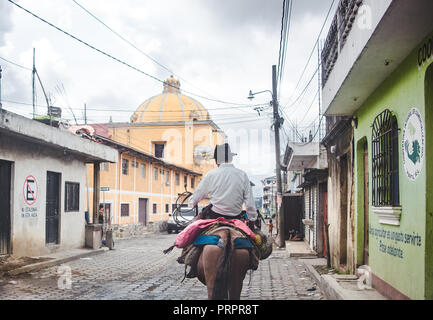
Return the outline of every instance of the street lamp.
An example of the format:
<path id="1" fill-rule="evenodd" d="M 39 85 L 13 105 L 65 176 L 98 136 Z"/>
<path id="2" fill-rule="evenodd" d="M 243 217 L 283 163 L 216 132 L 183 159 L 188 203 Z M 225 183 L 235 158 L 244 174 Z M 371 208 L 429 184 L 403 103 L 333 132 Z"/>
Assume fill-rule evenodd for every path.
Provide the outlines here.
<path id="1" fill-rule="evenodd" d="M 273 93 L 269 90 L 260 91 L 260 92 L 253 93 L 251 89 L 249 92 L 249 94 L 248 99 L 251 100 L 252 100 L 256 97 L 254 96 L 265 92 L 269 92 L 271 95 L 274 100 L 274 98 Z"/>

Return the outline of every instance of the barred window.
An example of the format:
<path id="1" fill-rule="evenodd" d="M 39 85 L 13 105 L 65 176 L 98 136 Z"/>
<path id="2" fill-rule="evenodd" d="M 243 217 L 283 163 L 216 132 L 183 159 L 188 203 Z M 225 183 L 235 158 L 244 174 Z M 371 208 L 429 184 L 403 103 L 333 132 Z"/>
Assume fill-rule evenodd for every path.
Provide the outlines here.
<path id="1" fill-rule="evenodd" d="M 79 211 L 79 207 L 80 185 L 79 183 L 66 182 L 65 185 L 65 212 L 68 212 Z"/>
<path id="2" fill-rule="evenodd" d="M 155 143 L 154 146 L 155 153 L 155 157 L 160 158 L 164 158 L 164 152 L 165 144 L 161 143 Z"/>
<path id="3" fill-rule="evenodd" d="M 373 206 L 377 207 L 392 206 L 399 206 L 399 175 L 398 130 L 398 126 L 396 117 L 392 115 L 391 111 L 387 109 L 375 118 L 372 127 L 372 186 Z"/>
<path id="4" fill-rule="evenodd" d="M 124 175 L 128 175 L 129 170 L 128 165 L 129 167 L 129 160 L 125 159 L 122 159 L 122 174 Z"/>
<path id="5" fill-rule="evenodd" d="M 129 215 L 129 204 L 127 203 L 122 203 L 121 206 L 121 217 L 128 217 Z"/>

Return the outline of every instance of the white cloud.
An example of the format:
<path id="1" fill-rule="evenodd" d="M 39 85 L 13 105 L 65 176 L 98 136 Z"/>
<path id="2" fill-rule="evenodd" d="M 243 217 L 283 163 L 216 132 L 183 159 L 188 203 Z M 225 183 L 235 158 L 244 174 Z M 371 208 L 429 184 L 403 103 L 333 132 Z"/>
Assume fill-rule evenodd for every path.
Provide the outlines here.
<path id="1" fill-rule="evenodd" d="M 272 88 L 271 75 L 271 66 L 278 62 L 282 1 L 243 0 L 229 1 L 198 0 L 178 1 L 127 0 L 123 1 L 95 0 L 91 1 L 76 0 L 106 23 L 155 59 L 188 81 L 181 81 L 182 89 L 222 100 L 246 103 L 249 90 L 266 90 Z M 37 66 L 47 91 L 54 93 L 57 103 L 81 109 L 86 102 L 89 109 L 88 117 L 95 122 L 106 122 L 112 114 L 114 121 L 128 121 L 133 111 L 146 99 L 162 91 L 163 85 L 94 51 L 41 22 L 5 1 L 0 1 L 0 56 L 30 67 L 32 63 L 32 48 L 36 48 Z M 171 74 L 130 47 L 69 0 L 56 1 L 54 6 L 52 0 L 20 0 L 19 4 L 93 45 L 163 80 Z M 294 0 L 292 29 L 288 44 L 285 80 L 281 88 L 281 102 L 286 103 L 290 96 L 312 48 L 331 1 L 315 0 L 306 1 Z M 1 63 L 4 71 L 3 84 L 3 97 L 11 100 L 27 102 L 31 101 L 31 79 L 27 71 Z M 259 119 L 256 111 L 241 111 L 235 109 L 216 112 L 210 111 L 216 122 L 223 130 L 249 128 L 270 130 L 270 122 L 265 115 L 258 121 L 250 122 L 230 123 L 234 118 Z M 260 160 L 251 168 L 247 165 L 243 168 L 258 173 L 268 170 L 271 176 L 274 161 L 271 155 L 268 159 Z M 314 90 L 307 95 L 294 115 L 300 119 L 304 115 L 302 111 L 314 96 Z M 272 153 L 272 149 L 262 150 L 260 145 L 250 144 L 249 153 Z M 228 106 L 197 98 L 208 109 Z M 270 98 L 266 93 L 255 99 L 254 103 L 268 103 Z M 318 112 L 315 107 L 304 122 L 309 123 Z M 300 86 L 304 86 L 313 69 L 309 68 Z M 66 88 L 67 98 L 55 89 L 62 85 Z M 43 104 L 41 91 L 37 100 Z M 82 117 L 82 110 L 75 110 L 76 114 Z M 123 109 L 128 112 L 108 111 Z"/>

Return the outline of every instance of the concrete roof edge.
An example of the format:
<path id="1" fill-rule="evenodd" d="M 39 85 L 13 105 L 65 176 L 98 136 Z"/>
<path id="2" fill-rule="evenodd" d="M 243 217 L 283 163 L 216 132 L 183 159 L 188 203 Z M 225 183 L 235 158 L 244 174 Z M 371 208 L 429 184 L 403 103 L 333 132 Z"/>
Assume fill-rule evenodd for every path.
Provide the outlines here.
<path id="1" fill-rule="evenodd" d="M 117 151 L 111 147 L 100 144 L 94 141 L 89 140 L 76 136 L 69 132 L 42 123 L 2 109 L 0 115 L 0 128 L 4 131 L 24 138 L 30 140 L 57 148 L 63 149 L 73 154 L 79 155 L 85 159 L 85 162 L 117 162 Z"/>

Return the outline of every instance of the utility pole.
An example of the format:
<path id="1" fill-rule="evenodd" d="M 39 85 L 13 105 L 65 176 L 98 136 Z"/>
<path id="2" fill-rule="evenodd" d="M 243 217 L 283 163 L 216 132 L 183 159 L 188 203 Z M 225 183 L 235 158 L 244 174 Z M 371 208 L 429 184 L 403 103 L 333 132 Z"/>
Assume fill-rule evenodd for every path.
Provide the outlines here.
<path id="1" fill-rule="evenodd" d="M 35 93 L 36 95 L 35 88 L 35 75 L 36 71 L 35 64 L 35 48 L 33 48 L 33 61 L 32 78 L 32 95 L 33 113 L 33 120 L 35 117 Z"/>
<path id="2" fill-rule="evenodd" d="M 2 110 L 2 69 L 0 64 L 0 114 Z"/>
<path id="3" fill-rule="evenodd" d="M 87 124 L 87 115 L 86 104 L 84 104 L 84 119 L 86 126 Z"/>
<path id="4" fill-rule="evenodd" d="M 320 42 L 318 42 L 318 86 L 318 95 L 319 115 L 319 129 L 318 127 L 319 133 L 319 142 L 321 142 L 323 137 L 322 135 L 321 118 L 322 115 L 321 98 L 321 55 L 320 57 L 321 47 Z"/>
<path id="5" fill-rule="evenodd" d="M 282 202 L 282 193 L 281 168 L 280 143 L 280 139 L 279 130 L 281 123 L 281 119 L 279 115 L 277 96 L 277 76 L 276 65 L 272 65 L 272 72 L 273 102 L 272 100 L 274 120 L 273 122 L 275 133 L 275 144 L 276 166 L 276 171 L 277 193 L 277 200 L 279 196 Z M 285 248 L 285 242 L 284 213 L 283 206 L 281 206 L 281 210 L 278 210 L 278 200 L 276 205 L 278 221 L 279 237 L 279 244 L 280 248 Z"/>

